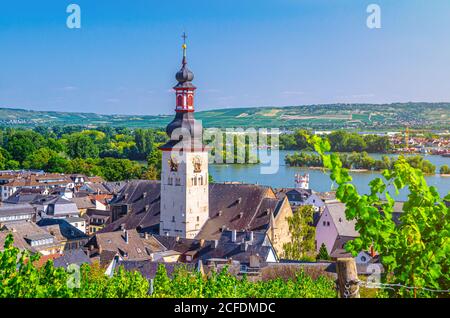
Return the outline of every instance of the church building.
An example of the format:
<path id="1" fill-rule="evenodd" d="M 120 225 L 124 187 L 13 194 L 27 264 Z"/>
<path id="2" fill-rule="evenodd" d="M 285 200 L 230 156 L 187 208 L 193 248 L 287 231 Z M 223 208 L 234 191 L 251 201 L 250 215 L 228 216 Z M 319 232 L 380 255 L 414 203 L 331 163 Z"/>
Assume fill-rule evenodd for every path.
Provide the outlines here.
<path id="1" fill-rule="evenodd" d="M 208 166 L 208 150 L 202 142 L 202 124 L 194 118 L 194 99 L 196 88 L 193 84 L 194 74 L 187 66 L 186 47 L 184 42 L 182 65 L 176 76 L 177 83 L 174 87 L 176 104 L 175 117 L 165 130 L 170 140 L 160 147 L 162 154 L 162 164 L 161 181 L 153 181 L 141 180 L 128 182 L 115 197 L 110 204 L 113 216 L 112 223 L 106 226 L 101 232 L 136 229 L 140 232 L 180 238 L 207 240 L 219 240 L 223 231 L 230 230 L 266 233 L 277 253 L 281 256 L 283 244 L 290 242 L 289 228 L 287 219 L 293 213 L 287 197 L 279 199 L 271 187 L 251 184 L 231 183 L 209 183 Z"/>

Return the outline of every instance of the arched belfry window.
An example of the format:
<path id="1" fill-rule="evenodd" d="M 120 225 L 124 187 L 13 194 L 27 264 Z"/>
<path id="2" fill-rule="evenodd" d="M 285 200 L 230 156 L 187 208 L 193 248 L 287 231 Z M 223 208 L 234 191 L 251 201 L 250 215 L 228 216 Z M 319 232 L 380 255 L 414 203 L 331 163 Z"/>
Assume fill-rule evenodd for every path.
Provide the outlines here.
<path id="1" fill-rule="evenodd" d="M 183 106 L 183 97 L 182 95 L 178 95 L 177 100 L 177 105 L 179 106 Z"/>

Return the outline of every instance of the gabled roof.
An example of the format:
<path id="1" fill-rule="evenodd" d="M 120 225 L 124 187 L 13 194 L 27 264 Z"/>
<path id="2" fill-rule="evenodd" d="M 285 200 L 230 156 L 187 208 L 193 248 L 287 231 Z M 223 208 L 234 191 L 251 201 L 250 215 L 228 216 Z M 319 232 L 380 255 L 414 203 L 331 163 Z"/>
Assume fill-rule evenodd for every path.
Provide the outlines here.
<path id="1" fill-rule="evenodd" d="M 33 214 L 35 213 L 35 209 L 29 204 L 4 204 L 0 206 L 0 217 L 4 216 L 19 215 L 29 214 Z"/>
<path id="2" fill-rule="evenodd" d="M 82 209 L 95 208 L 96 206 L 92 201 L 90 197 L 88 196 L 84 196 L 86 197 L 74 197 L 69 200 L 75 203 L 78 209 Z"/>
<path id="3" fill-rule="evenodd" d="M 54 246 L 58 246 L 59 242 L 55 237 L 48 232 L 38 226 L 34 223 L 29 221 L 18 221 L 14 222 L 9 222 L 4 225 L 4 229 L 11 231 L 19 236 L 29 244 L 31 241 L 52 238 L 52 243 L 47 244 L 33 247 L 35 250 L 39 250 Z"/>
<path id="4" fill-rule="evenodd" d="M 208 245 L 208 248 L 200 253 L 199 258 L 204 261 L 211 259 L 231 259 L 242 264 L 250 264 L 250 257 L 254 256 L 259 258 L 260 263 L 265 263 L 268 257 L 269 253 L 274 252 L 274 250 L 265 232 L 253 232 L 253 240 L 250 240 L 250 232 L 236 231 L 236 241 L 232 242 L 232 231 L 224 231 L 217 243 L 217 247 L 213 248 L 211 244 Z"/>
<path id="5" fill-rule="evenodd" d="M 164 249 L 151 235 L 147 238 L 143 237 L 135 230 L 130 230 L 126 231 L 120 231 L 104 233 L 96 233 L 85 246 L 89 247 L 92 245 L 97 249 L 100 256 L 106 251 L 121 255 L 122 258 L 130 260 L 137 260 L 150 259 L 152 253 L 160 251 Z M 128 241 L 125 239 L 128 232 Z M 95 254 L 90 257 L 96 256 Z"/>
<path id="6" fill-rule="evenodd" d="M 219 239 L 221 235 L 221 229 L 250 230 L 259 230 L 267 227 L 270 221 L 270 213 L 275 213 L 279 201 L 275 196 L 272 190 L 268 187 L 250 184 L 234 184 L 212 183 L 209 188 L 209 219 L 198 234 L 198 238 L 202 238 L 210 240 L 215 239 Z"/>
<path id="7" fill-rule="evenodd" d="M 66 250 L 62 256 L 57 258 L 53 261 L 54 263 L 54 267 L 62 267 L 66 269 L 67 269 L 69 265 L 74 264 L 80 266 L 83 264 L 90 264 L 92 263 L 88 256 L 80 249 L 76 249 L 72 250 Z"/>
<path id="8" fill-rule="evenodd" d="M 27 243 L 23 237 L 18 233 L 8 229 L 0 231 L 0 250 L 3 250 L 5 244 L 6 238 L 9 234 L 13 235 L 14 243 L 13 241 L 13 246 L 17 248 L 22 251 L 27 250 L 32 253 L 36 253 L 37 251 Z"/>
<path id="9" fill-rule="evenodd" d="M 9 204 L 20 204 L 31 203 L 37 199 L 38 198 L 42 196 L 42 194 L 40 193 L 24 193 L 17 191 L 15 193 L 10 196 L 5 200 L 2 202 Z"/>
<path id="10" fill-rule="evenodd" d="M 345 244 L 350 241 L 351 241 L 356 237 L 343 236 L 339 236 L 336 240 L 334 244 L 330 253 L 331 258 L 337 258 L 352 257 L 351 253 L 347 252 L 345 248 Z"/>
<path id="11" fill-rule="evenodd" d="M 59 241 L 87 239 L 88 237 L 87 235 L 77 228 L 69 223 L 64 219 L 52 219 L 46 218 L 40 220 L 37 224 L 43 229 L 52 235 L 56 237 Z"/>
<path id="12" fill-rule="evenodd" d="M 345 214 L 345 204 L 335 201 L 337 202 L 330 202 L 326 204 L 326 208 L 331 217 L 336 228 L 339 236 L 358 237 L 359 233 L 355 229 L 356 220 L 347 220 Z"/>

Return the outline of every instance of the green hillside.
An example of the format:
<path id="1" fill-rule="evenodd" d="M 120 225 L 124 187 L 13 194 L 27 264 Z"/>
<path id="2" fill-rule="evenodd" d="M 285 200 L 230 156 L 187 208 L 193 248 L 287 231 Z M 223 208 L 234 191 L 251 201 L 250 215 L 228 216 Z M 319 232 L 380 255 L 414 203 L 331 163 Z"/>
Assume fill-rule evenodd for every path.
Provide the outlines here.
<path id="1" fill-rule="evenodd" d="M 366 129 L 393 129 L 403 127 L 407 125 L 412 128 L 437 129 L 450 129 L 450 103 L 396 103 L 394 104 L 342 104 L 314 105 L 279 107 L 254 107 L 221 109 L 197 112 L 196 118 L 202 120 L 205 127 L 279 127 L 283 128 L 298 127 L 327 130 L 343 128 Z M 163 127 L 172 119 L 173 115 L 146 116 L 130 115 L 104 115 L 91 113 L 32 111 L 22 109 L 0 108 L 0 126 L 25 127 L 63 125 L 80 125 L 93 127 L 106 125 L 115 126 L 138 127 Z"/>

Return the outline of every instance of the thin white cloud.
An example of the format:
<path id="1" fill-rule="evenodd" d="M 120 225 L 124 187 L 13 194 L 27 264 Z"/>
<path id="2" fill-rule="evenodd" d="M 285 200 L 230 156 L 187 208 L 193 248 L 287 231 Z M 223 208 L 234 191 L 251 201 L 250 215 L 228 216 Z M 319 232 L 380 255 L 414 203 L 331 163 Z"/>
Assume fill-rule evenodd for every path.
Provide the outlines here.
<path id="1" fill-rule="evenodd" d="M 362 94 L 357 94 L 347 95 L 337 96 L 334 98 L 338 99 L 349 100 L 353 100 L 369 98 L 375 97 L 375 94 L 369 93 L 366 93 Z"/>
<path id="2" fill-rule="evenodd" d="M 286 96 L 299 95 L 303 95 L 306 93 L 302 91 L 284 91 L 280 93 L 282 94 L 280 95 Z"/>
<path id="3" fill-rule="evenodd" d="M 111 103 L 116 103 L 120 102 L 120 99 L 114 98 L 110 98 L 106 99 L 106 102 Z"/>
<path id="4" fill-rule="evenodd" d="M 78 87 L 74 86 L 69 86 L 71 85 L 60 88 L 65 91 L 73 91 L 78 90 Z"/>

